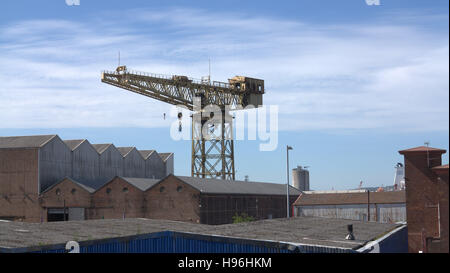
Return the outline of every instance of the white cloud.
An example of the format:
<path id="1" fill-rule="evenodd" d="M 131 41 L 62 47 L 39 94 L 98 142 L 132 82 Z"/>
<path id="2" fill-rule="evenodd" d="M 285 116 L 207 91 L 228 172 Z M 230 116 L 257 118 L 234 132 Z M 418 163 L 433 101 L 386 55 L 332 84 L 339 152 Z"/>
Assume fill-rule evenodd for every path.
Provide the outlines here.
<path id="1" fill-rule="evenodd" d="M 0 26 L 0 128 L 95 127 L 133 126 L 144 127 L 168 126 L 167 121 L 162 120 L 162 113 L 169 113 L 170 106 L 99 82 L 102 69 L 113 69 L 117 64 L 117 54 L 120 49 L 122 62 L 137 70 L 168 74 L 184 74 L 197 78 L 208 73 L 208 58 L 212 57 L 212 79 L 223 81 L 237 74 L 265 79 L 267 92 L 264 99 L 264 104 L 276 104 L 280 106 L 279 129 L 284 130 L 314 130 L 376 128 L 408 131 L 425 130 L 448 130 L 449 103 L 448 32 L 431 32 L 417 25 L 377 21 L 370 25 L 317 25 L 281 19 L 239 14 L 223 14 L 191 9 L 175 9 L 163 11 L 127 11 L 124 20 L 116 21 L 114 14 L 103 13 L 93 22 L 77 22 L 65 20 L 44 20 L 22 21 Z"/>

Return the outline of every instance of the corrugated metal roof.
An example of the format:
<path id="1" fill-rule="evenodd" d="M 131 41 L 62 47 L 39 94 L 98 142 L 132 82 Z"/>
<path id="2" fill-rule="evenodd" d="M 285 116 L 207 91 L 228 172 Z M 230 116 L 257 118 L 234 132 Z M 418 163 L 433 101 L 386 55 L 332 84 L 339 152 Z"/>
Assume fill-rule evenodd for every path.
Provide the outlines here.
<path id="1" fill-rule="evenodd" d="M 425 152 L 429 151 L 430 152 L 439 152 L 444 153 L 447 151 L 443 149 L 434 148 L 432 147 L 420 146 L 418 147 L 402 150 L 399 151 L 400 154 L 412 152 Z"/>
<path id="2" fill-rule="evenodd" d="M 112 145 L 113 144 L 92 144 L 92 146 L 96 149 L 99 154 L 103 153 L 108 147 Z"/>
<path id="3" fill-rule="evenodd" d="M 269 183 L 259 182 L 255 182 L 233 181 L 217 179 L 207 179 L 194 177 L 182 176 L 174 176 L 177 178 L 197 189 L 202 193 L 221 194 L 245 194 L 268 195 L 286 195 L 286 184 Z M 299 195 L 300 191 L 294 187 L 290 186 L 289 193 L 291 195 Z"/>
<path id="4" fill-rule="evenodd" d="M 76 149 L 79 145 L 85 141 L 87 140 L 85 139 L 79 139 L 77 140 L 64 140 L 64 142 L 72 151 Z"/>
<path id="5" fill-rule="evenodd" d="M 139 150 L 139 152 L 142 156 L 145 160 L 146 159 L 154 152 L 156 151 L 154 150 Z"/>
<path id="6" fill-rule="evenodd" d="M 161 179 L 157 179 L 141 178 L 135 178 L 123 177 L 119 177 L 122 179 L 136 187 L 141 190 L 144 191 L 152 187 L 156 184 L 161 181 Z"/>
<path id="7" fill-rule="evenodd" d="M 172 153 L 158 153 L 161 158 L 165 163 L 167 159 L 172 155 L 174 154 Z"/>
<path id="8" fill-rule="evenodd" d="M 136 148 L 134 147 L 117 147 L 117 149 L 122 155 L 124 157 L 134 149 Z"/>
<path id="9" fill-rule="evenodd" d="M 355 204 L 367 204 L 368 200 L 368 193 L 358 193 L 360 192 L 352 193 L 334 193 L 310 194 L 303 192 L 299 197 L 294 204 L 298 206 L 305 205 L 332 205 Z M 381 204 L 402 203 L 406 203 L 406 198 L 405 191 L 392 191 L 388 192 L 369 192 L 369 199 L 371 204 Z"/>
<path id="10" fill-rule="evenodd" d="M 58 135 L 34 135 L 32 136 L 20 136 L 4 137 L 0 137 L 0 149 L 5 148 L 39 148 L 43 146 L 47 143 L 52 139 Z"/>

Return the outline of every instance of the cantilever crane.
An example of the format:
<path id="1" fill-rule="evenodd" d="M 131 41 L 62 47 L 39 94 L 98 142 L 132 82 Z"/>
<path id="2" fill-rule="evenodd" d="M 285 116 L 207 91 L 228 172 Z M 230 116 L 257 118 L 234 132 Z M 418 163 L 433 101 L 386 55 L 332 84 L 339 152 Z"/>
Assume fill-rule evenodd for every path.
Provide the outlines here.
<path id="1" fill-rule="evenodd" d="M 249 105 L 256 107 L 262 105 L 262 96 L 264 92 L 264 80 L 240 76 L 233 77 L 228 83 L 212 81 L 197 80 L 183 76 L 172 76 L 153 74 L 127 70 L 126 66 L 118 66 L 115 71 L 104 71 L 101 78 L 102 82 L 168 103 L 183 106 L 192 111 L 192 152 L 191 175 L 204 178 L 219 178 L 231 180 L 235 180 L 234 153 L 232 119 L 228 112 L 228 106 L 234 109 L 240 106 L 244 108 Z M 220 108 L 222 114 L 220 119 L 214 117 L 209 110 L 204 110 L 207 105 L 214 105 Z M 206 126 L 210 126 L 210 130 L 201 130 Z"/>

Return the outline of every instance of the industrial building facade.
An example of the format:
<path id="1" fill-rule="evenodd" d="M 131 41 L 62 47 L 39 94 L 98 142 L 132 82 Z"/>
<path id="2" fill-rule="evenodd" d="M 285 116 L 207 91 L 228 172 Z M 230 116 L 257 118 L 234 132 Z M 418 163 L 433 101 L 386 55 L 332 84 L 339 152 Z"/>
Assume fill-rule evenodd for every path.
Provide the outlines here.
<path id="1" fill-rule="evenodd" d="M 142 218 L 165 219 L 208 224 L 224 224 L 233 222 L 233 216 L 245 214 L 256 219 L 280 218 L 286 216 L 286 184 L 230 181 L 196 178 L 173 175 L 173 153 L 158 154 L 155 150 L 138 150 L 134 147 L 116 147 L 112 144 L 92 144 L 85 140 L 61 140 L 56 134 L 43 136 L 0 137 L 0 219 L 4 220 L 36 222 L 93 219 Z M 290 203 L 291 206 L 301 192 L 290 186 Z"/>
<path id="2" fill-rule="evenodd" d="M 406 222 L 406 210 L 405 191 L 372 192 L 363 190 L 352 190 L 348 191 L 329 191 L 327 192 L 313 191 L 302 192 L 294 204 L 294 216 L 307 216 L 346 219 L 365 221 L 371 221 L 383 223 Z"/>
<path id="3" fill-rule="evenodd" d="M 43 192 L 40 198 L 41 206 L 47 213 L 47 220 L 115 219 L 122 218 L 142 218 L 171 220 L 207 224 L 225 224 L 233 222 L 233 216 L 245 214 L 256 219 L 262 219 L 281 218 L 286 216 L 286 185 L 271 183 L 229 181 L 169 175 L 163 179 L 134 178 L 116 177 L 96 190 L 69 178 L 64 179 Z M 294 188 L 290 186 L 290 204 L 294 203 L 300 192 Z"/>
<path id="4" fill-rule="evenodd" d="M 442 165 L 442 155 L 446 150 L 422 146 L 418 147 L 399 151 L 400 154 L 404 156 L 406 195 L 407 218 L 408 228 L 408 242 L 409 252 L 416 253 L 420 251 L 425 252 L 449 252 L 449 185 L 449 165 Z"/>
<path id="5" fill-rule="evenodd" d="M 67 177 L 90 189 L 97 188 L 117 176 L 130 175 L 143 178 L 162 178 L 173 172 L 173 154 L 171 153 L 160 156 L 154 151 L 138 151 L 135 147 L 125 148 L 117 148 L 112 144 L 91 144 L 86 140 L 62 140 L 56 135 L 40 135 L 36 136 L 0 137 L 0 219 L 36 222 L 47 220 L 48 213 L 41 208 L 41 194 Z M 142 156 L 141 152 L 147 152 L 146 159 Z"/>

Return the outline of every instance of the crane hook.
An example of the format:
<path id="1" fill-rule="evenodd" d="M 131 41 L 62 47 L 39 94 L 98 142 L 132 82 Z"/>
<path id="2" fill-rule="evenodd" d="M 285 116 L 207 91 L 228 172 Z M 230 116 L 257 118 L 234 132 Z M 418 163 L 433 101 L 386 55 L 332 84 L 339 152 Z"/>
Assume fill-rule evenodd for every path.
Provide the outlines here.
<path id="1" fill-rule="evenodd" d="M 180 112 L 178 113 L 179 125 L 179 132 L 183 131 L 182 130 L 182 121 L 181 123 L 182 117 L 182 112 Z"/>

